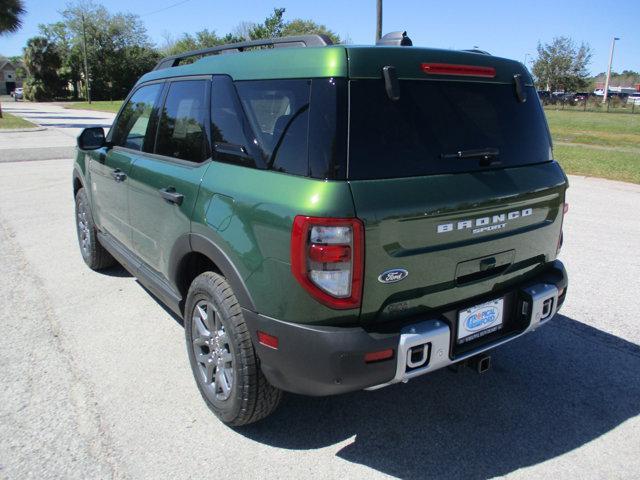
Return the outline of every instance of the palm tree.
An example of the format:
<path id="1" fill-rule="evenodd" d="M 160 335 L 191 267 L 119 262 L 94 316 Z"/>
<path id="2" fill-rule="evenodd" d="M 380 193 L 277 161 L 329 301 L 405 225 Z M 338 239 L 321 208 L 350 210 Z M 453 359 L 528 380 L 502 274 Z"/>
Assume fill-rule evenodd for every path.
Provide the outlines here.
<path id="1" fill-rule="evenodd" d="M 24 5 L 22 0 L 0 0 L 0 36 L 6 33 L 12 33 L 17 31 L 22 25 L 21 17 L 25 12 Z M 2 110 L 0 105 L 0 118 L 2 118 Z"/>
<path id="2" fill-rule="evenodd" d="M 7 33 L 12 33 L 17 31 L 22 25 L 22 21 L 21 17 L 25 12 L 24 4 L 22 0 L 0 0 L 0 35 Z"/>

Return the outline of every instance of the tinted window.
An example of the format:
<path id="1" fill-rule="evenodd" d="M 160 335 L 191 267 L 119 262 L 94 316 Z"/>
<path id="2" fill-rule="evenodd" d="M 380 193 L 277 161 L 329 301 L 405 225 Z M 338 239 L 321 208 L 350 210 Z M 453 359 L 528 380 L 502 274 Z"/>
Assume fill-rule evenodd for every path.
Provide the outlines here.
<path id="1" fill-rule="evenodd" d="M 121 146 L 140 151 L 152 151 L 153 147 L 155 129 L 153 125 L 152 116 L 155 116 L 154 106 L 157 102 L 164 85 L 159 83 L 141 87 L 133 94 L 122 110 L 115 124 L 112 139 L 115 145 Z"/>
<path id="2" fill-rule="evenodd" d="M 308 175 L 308 134 L 309 112 L 310 80 L 271 80 L 269 81 L 250 81 L 236 82 L 236 86 L 241 102 L 268 168 L 296 175 Z"/>
<path id="3" fill-rule="evenodd" d="M 309 115 L 309 171 L 311 177 L 323 179 L 346 179 L 347 99 L 347 87 L 345 79 L 330 79 L 316 79 L 312 80 L 311 99 L 311 105 Z"/>
<path id="4" fill-rule="evenodd" d="M 468 172 L 483 169 L 478 158 L 454 158 L 459 151 L 497 149 L 499 166 L 504 167 L 542 162 L 549 159 L 549 139 L 542 111 L 533 87 L 527 87 L 529 101 L 518 103 L 513 84 L 495 84 L 475 82 L 417 81 L 400 81 L 400 99 L 394 102 L 388 98 L 382 80 L 357 80 L 350 83 L 350 111 L 351 117 L 349 147 L 349 178 L 360 179 L 405 177 L 445 173 Z"/>
<path id="5" fill-rule="evenodd" d="M 177 81 L 170 84 L 166 99 L 159 122 L 156 150 L 157 154 L 195 162 L 199 162 L 208 158 L 210 154 L 206 126 L 208 119 L 208 105 L 206 95 L 208 81 L 203 80 L 195 81 Z"/>
<path id="6" fill-rule="evenodd" d="M 216 159 L 227 162 L 237 163 L 249 166 L 256 166 L 256 161 L 263 155 L 256 147 L 255 142 L 248 138 L 254 138 L 249 127 L 245 125 L 245 118 L 236 93 L 233 83 L 228 76 L 216 76 L 213 81 L 211 99 L 212 107 L 211 112 L 212 134 Z"/>

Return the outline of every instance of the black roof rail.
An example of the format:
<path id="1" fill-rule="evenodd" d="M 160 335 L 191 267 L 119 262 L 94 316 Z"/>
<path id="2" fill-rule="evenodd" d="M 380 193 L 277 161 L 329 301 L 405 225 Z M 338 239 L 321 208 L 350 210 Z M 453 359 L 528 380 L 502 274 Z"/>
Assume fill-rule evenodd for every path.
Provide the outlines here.
<path id="1" fill-rule="evenodd" d="M 196 56 L 204 56 L 222 53 L 239 53 L 251 48 L 266 46 L 271 46 L 275 48 L 292 47 L 316 47 L 332 45 L 333 43 L 330 38 L 325 35 L 314 34 L 308 35 L 292 36 L 239 42 L 185 52 L 163 58 L 157 64 L 154 69 L 155 70 L 174 67 L 178 66 L 183 59 Z"/>
<path id="2" fill-rule="evenodd" d="M 477 49 L 473 48 L 475 49 L 466 49 L 460 50 L 464 52 L 475 53 L 485 55 L 492 56 L 491 53 L 488 52 L 483 50 Z"/>

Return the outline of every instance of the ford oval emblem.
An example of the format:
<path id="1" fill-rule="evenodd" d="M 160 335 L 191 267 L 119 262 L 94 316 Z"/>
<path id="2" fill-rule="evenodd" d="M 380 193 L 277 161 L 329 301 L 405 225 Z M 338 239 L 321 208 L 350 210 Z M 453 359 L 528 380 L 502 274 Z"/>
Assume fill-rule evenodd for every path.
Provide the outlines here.
<path id="1" fill-rule="evenodd" d="M 404 269 L 396 268 L 398 269 L 394 269 L 388 270 L 379 275 L 378 281 L 385 284 L 398 282 L 402 280 L 408 276 L 408 271 Z"/>

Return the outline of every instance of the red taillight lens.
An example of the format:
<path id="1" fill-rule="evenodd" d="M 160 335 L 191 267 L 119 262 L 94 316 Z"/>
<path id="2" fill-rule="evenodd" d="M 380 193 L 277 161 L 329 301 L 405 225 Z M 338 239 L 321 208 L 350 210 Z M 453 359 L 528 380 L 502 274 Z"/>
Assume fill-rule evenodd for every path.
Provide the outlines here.
<path id="1" fill-rule="evenodd" d="M 292 272 L 298 281 L 315 299 L 332 308 L 341 309 L 356 308 L 360 306 L 362 287 L 364 236 L 364 229 L 360 220 L 353 218 L 345 219 L 301 216 L 296 216 L 293 224 L 291 242 L 291 264 Z"/>
<path id="2" fill-rule="evenodd" d="M 333 263 L 346 262 L 350 260 L 351 249 L 349 245 L 325 245 L 311 244 L 309 251 L 309 258 L 313 261 L 323 263 Z"/>
<path id="3" fill-rule="evenodd" d="M 490 67 L 453 64 L 435 63 L 421 63 L 421 69 L 424 73 L 431 74 L 465 76 L 470 76 L 490 78 L 494 78 L 496 75 L 496 68 Z"/>

